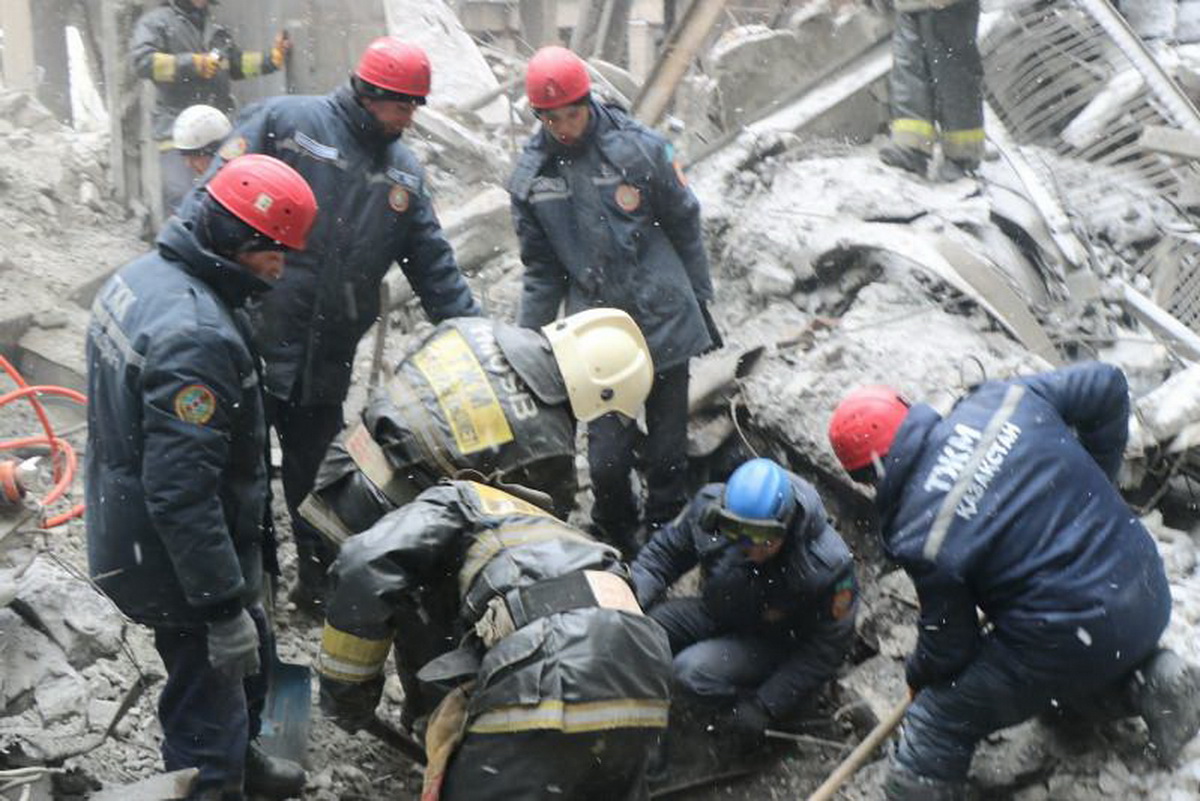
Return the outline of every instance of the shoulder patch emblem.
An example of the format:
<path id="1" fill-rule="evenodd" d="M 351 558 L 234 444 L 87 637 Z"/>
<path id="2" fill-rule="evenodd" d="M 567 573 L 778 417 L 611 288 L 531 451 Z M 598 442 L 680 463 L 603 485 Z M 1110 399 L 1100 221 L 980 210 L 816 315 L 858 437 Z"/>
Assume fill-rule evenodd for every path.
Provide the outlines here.
<path id="1" fill-rule="evenodd" d="M 185 387 L 176 393 L 173 404 L 175 413 L 178 418 L 186 422 L 199 425 L 204 425 L 212 418 L 215 413 L 217 406 L 215 395 L 209 388 L 201 384 L 193 384 Z"/>
<path id="2" fill-rule="evenodd" d="M 618 206 L 627 213 L 635 211 L 640 206 L 641 198 L 640 191 L 634 186 L 627 184 L 622 184 L 617 187 L 614 197 Z"/>
<path id="3" fill-rule="evenodd" d="M 845 579 L 836 585 L 831 606 L 831 616 L 836 621 L 842 620 L 849 615 L 854 605 L 854 588 L 852 579 Z"/>
<path id="4" fill-rule="evenodd" d="M 402 186 L 394 186 L 389 193 L 388 200 L 389 204 L 394 211 L 398 213 L 403 213 L 408 210 L 410 203 L 410 198 L 408 190 Z"/>
<path id="5" fill-rule="evenodd" d="M 218 151 L 218 155 L 223 159 L 227 161 L 231 160 L 245 154 L 247 150 L 248 144 L 245 137 L 238 136 L 224 143 Z"/>

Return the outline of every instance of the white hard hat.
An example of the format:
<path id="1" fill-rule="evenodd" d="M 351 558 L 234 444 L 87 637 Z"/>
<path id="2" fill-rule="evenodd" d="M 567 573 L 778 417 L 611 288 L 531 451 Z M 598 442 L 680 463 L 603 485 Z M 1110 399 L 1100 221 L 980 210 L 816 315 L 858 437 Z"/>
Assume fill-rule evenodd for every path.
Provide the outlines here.
<path id="1" fill-rule="evenodd" d="M 208 149 L 215 150 L 216 146 L 231 132 L 232 126 L 225 114 L 211 106 L 201 104 L 191 106 L 182 111 L 174 122 L 173 138 L 176 149 L 183 151 L 202 151 Z"/>
<path id="2" fill-rule="evenodd" d="M 565 383 L 571 409 L 578 420 L 587 422 L 610 412 L 620 412 L 630 418 L 638 418 L 652 385 L 654 370 L 650 353 L 642 333 L 633 319 L 623 311 L 611 308 L 596 308 L 577 313 L 543 327 L 542 331 L 547 338 Z"/>

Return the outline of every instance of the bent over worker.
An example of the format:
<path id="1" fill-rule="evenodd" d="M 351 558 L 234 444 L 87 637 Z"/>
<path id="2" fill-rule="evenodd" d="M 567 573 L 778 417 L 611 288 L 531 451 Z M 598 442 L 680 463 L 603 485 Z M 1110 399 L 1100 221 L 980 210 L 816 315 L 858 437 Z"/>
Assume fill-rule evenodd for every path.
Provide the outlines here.
<path id="1" fill-rule="evenodd" d="M 317 208 L 308 183 L 286 164 L 265 156 L 249 156 L 229 162 L 211 181 L 191 217 L 171 219 L 158 237 L 156 250 L 123 267 L 97 294 L 88 331 L 88 446 L 86 454 L 87 533 L 90 575 L 125 614 L 154 630 L 154 642 L 168 673 L 158 707 L 165 769 L 200 768 L 193 799 L 237 801 L 246 793 L 282 798 L 299 795 L 305 774 L 296 763 L 268 757 L 255 743 L 275 644 L 262 606 L 263 544 L 269 492 L 265 425 L 257 356 L 253 350 L 243 304 L 280 277 L 285 251 L 302 249 Z"/>
<path id="2" fill-rule="evenodd" d="M 342 404 L 349 387 L 357 343 L 380 315 L 379 286 L 391 264 L 398 262 L 432 322 L 480 313 L 436 217 L 421 165 L 401 139 L 431 89 L 430 62 L 421 48 L 384 36 L 368 45 L 347 84 L 326 96 L 289 96 L 270 99 L 236 127 L 215 162 L 245 152 L 265 153 L 282 159 L 308 179 L 322 207 L 305 252 L 290 256 L 285 277 L 263 303 L 255 323 L 256 339 L 264 360 L 268 420 L 277 431 L 282 449 L 282 482 L 299 555 L 299 578 L 291 598 L 304 608 L 318 612 L 322 600 L 325 571 L 335 554 L 296 510 L 309 492 L 328 447 L 343 425 Z"/>
<path id="3" fill-rule="evenodd" d="M 765 730 L 790 721 L 834 675 L 852 646 L 858 598 L 853 560 L 847 546 L 828 521 L 821 500 L 810 484 L 769 459 L 757 458 L 738 466 L 727 483 L 706 485 L 677 519 L 656 532 L 630 568 L 639 601 L 667 632 L 674 657 L 673 678 L 685 697 L 674 700 L 703 708 L 716 723 L 710 730 L 736 751 L 747 752 L 762 744 Z M 662 600 L 665 590 L 698 563 L 701 570 L 701 595 Z"/>
<path id="4" fill-rule="evenodd" d="M 881 161 L 925 177 L 935 145 L 940 141 L 944 161 L 939 177 L 950 181 L 976 171 L 984 153 L 983 102 L 982 90 L 983 68 L 977 41 L 980 0 L 895 0 L 896 20 L 892 39 L 893 65 L 890 75 L 891 143 L 880 150 Z"/>
<path id="5" fill-rule="evenodd" d="M 152 116 L 153 138 L 159 144 L 163 212 L 165 217 L 172 214 L 192 185 L 193 176 L 173 142 L 173 125 L 178 115 L 188 107 L 199 104 L 211 105 L 227 115 L 237 108 L 231 90 L 231 81 L 271 74 L 283 67 L 291 42 L 284 32 L 279 32 L 266 50 L 241 50 L 230 29 L 213 22 L 209 0 L 169 0 L 138 18 L 132 38 L 131 55 L 136 75 L 154 82 L 156 99 Z"/>
<path id="6" fill-rule="evenodd" d="M 649 343 L 655 370 L 654 385 L 646 404 L 646 437 L 626 422 L 608 415 L 588 424 L 588 458 L 595 499 L 592 516 L 597 533 L 632 557 L 638 547 L 639 505 L 630 480 L 638 451 L 645 478 L 644 523 L 651 529 L 670 521 L 686 502 L 686 434 L 689 359 L 720 344 L 705 307 L 714 297 L 702 236 L 699 203 L 688 187 L 670 144 L 612 105 L 603 105 L 592 98 L 586 64 L 562 47 L 545 47 L 533 56 L 526 72 L 526 95 L 543 125 L 526 144 L 509 182 L 514 222 L 525 267 L 519 325 L 537 329 L 554 320 L 563 302 L 567 314 L 598 305 L 625 310 L 637 323 Z"/>
<path id="7" fill-rule="evenodd" d="M 421 617 L 441 633 L 443 645 L 423 657 L 439 657 L 421 670 L 423 680 L 462 683 L 439 706 L 428 725 L 427 750 L 430 756 L 423 798 L 453 801 L 559 797 L 566 799 L 644 799 L 647 752 L 667 718 L 670 653 L 662 628 L 640 612 L 616 548 L 597 542 L 530 503 L 484 484 L 456 481 L 435 486 L 347 542 L 334 565 L 320 662 L 322 706 L 343 727 L 354 731 L 372 716 L 381 694 L 383 665 L 394 638 L 404 639 L 406 622 Z"/>
<path id="8" fill-rule="evenodd" d="M 577 484 L 574 458 L 576 419 L 587 422 L 609 412 L 636 419 L 650 389 L 654 372 L 644 338 L 629 315 L 614 309 L 590 309 L 551 324 L 539 333 L 486 318 L 457 318 L 440 324 L 400 361 L 391 380 L 381 389 L 373 390 L 359 424 L 332 445 L 317 478 L 314 491 L 301 510 L 313 523 L 338 541 L 366 528 L 443 478 L 453 478 L 465 469 L 503 484 L 518 484 L 550 494 L 556 514 L 564 520 L 574 505 Z"/>
<path id="9" fill-rule="evenodd" d="M 967 773 L 976 743 L 991 732 L 1017 724 L 1049 708 L 1097 706 L 1098 699 L 1124 701 L 1127 713 L 1141 715 L 1148 725 L 1152 750 L 1167 765 L 1200 728 L 1200 690 L 1196 669 L 1156 645 L 1171 613 L 1169 585 L 1155 543 L 1114 486 L 1126 441 L 1130 405 L 1124 374 L 1108 364 L 1086 363 L 1043 374 L 982 384 L 963 397 L 945 418 L 925 404 L 911 406 L 890 387 L 867 387 L 850 393 L 836 408 L 828 431 L 833 450 L 854 479 L 875 485 L 884 550 L 912 576 L 921 603 L 917 647 L 907 661 L 907 683 L 917 694 L 903 721 L 903 734 L 884 789 L 890 801 L 955 801 L 965 798 Z M 982 610 L 991 626 L 982 629 L 976 609 Z"/>

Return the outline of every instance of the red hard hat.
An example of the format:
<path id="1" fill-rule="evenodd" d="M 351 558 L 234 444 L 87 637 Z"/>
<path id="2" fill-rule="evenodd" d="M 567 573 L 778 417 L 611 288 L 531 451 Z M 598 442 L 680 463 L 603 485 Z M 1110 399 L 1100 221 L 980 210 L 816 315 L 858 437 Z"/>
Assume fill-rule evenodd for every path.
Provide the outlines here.
<path id="1" fill-rule="evenodd" d="M 394 93 L 423 98 L 429 94 L 431 83 L 431 67 L 429 59 L 423 49 L 390 36 L 376 38 L 363 52 L 354 74 L 360 79 L 371 85 Z"/>
<path id="2" fill-rule="evenodd" d="M 251 154 L 238 157 L 226 163 L 207 184 L 208 193 L 227 210 L 260 233 L 295 250 L 303 249 L 307 235 L 317 214 L 317 201 L 307 181 L 294 169 L 278 159 L 260 154 Z"/>
<path id="3" fill-rule="evenodd" d="M 560 46 L 548 46 L 538 50 L 530 60 L 526 73 L 526 92 L 531 106 L 536 109 L 553 109 L 574 103 L 587 96 L 590 90 L 590 80 L 587 68 L 582 59 L 569 50 Z"/>
<path id="4" fill-rule="evenodd" d="M 849 472 L 871 465 L 873 455 L 881 458 L 888 453 L 897 431 L 908 413 L 909 403 L 894 389 L 879 384 L 856 389 L 843 398 L 835 410 L 829 425 L 828 436 L 833 449 L 843 467 Z"/>

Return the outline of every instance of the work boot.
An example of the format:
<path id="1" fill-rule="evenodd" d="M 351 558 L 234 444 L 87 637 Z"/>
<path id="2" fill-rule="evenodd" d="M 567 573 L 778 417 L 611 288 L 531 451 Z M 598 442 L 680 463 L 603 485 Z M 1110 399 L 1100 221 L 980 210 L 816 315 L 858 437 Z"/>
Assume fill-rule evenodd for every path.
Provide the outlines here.
<path id="1" fill-rule="evenodd" d="M 267 755 L 257 742 L 251 742 L 247 748 L 244 785 L 247 796 L 258 795 L 273 799 L 299 798 L 305 784 L 306 774 L 299 764 L 289 760 Z"/>
<path id="2" fill-rule="evenodd" d="M 967 797 L 966 783 L 948 782 L 917 775 L 893 764 L 890 768 L 884 783 L 884 796 L 887 801 L 966 801 Z"/>
<path id="3" fill-rule="evenodd" d="M 969 177 L 973 177 L 977 175 L 980 163 L 978 160 L 964 159 L 947 159 L 943 160 L 938 170 L 938 179 L 943 182 L 949 183 Z"/>
<path id="4" fill-rule="evenodd" d="M 900 146 L 890 142 L 879 149 L 879 158 L 885 164 L 925 177 L 928 171 L 929 159 L 929 154 L 914 148 Z"/>
<path id="5" fill-rule="evenodd" d="M 1130 690 L 1138 713 L 1145 721 L 1149 732 L 1150 745 L 1160 763 L 1166 767 L 1172 766 L 1182 750 L 1200 729 L 1200 670 L 1186 662 L 1172 651 L 1163 648 L 1157 652 L 1135 672 Z"/>

